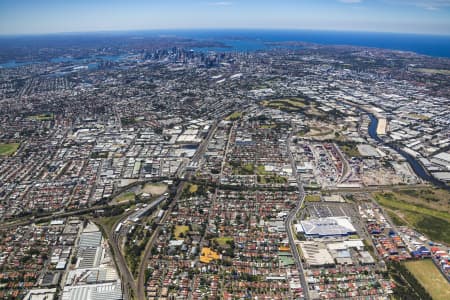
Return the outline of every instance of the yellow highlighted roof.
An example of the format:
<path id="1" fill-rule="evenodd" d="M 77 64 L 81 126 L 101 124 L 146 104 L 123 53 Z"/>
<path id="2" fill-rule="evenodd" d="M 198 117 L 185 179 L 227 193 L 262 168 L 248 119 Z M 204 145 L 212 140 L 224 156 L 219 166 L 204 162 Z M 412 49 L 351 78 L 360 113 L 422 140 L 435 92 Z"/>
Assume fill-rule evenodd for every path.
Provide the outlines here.
<path id="1" fill-rule="evenodd" d="M 290 247 L 284 246 L 280 246 L 279 249 L 279 251 L 284 252 L 289 252 L 290 251 Z"/>
<path id="2" fill-rule="evenodd" d="M 202 249 L 200 258 L 200 262 L 205 263 L 209 263 L 213 260 L 217 260 L 220 259 L 220 255 L 216 252 L 209 248 L 205 247 L 203 248 Z"/>

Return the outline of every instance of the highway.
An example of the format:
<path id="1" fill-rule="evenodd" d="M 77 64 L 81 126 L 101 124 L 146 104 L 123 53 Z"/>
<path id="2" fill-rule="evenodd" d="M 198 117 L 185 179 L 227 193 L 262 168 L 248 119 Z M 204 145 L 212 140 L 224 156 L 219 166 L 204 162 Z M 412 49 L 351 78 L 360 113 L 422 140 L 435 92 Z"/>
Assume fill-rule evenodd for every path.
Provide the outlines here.
<path id="1" fill-rule="evenodd" d="M 151 254 L 151 250 L 161 230 L 161 225 L 157 225 L 159 226 L 155 229 L 146 246 L 142 258 L 140 262 L 137 281 L 137 299 L 142 300 L 146 299 L 145 287 L 146 283 L 145 280 L 145 276 L 148 264 L 149 259 Z M 181 182 L 178 187 L 176 194 L 169 207 L 159 222 L 159 224 L 164 224 L 167 220 L 174 206 L 181 195 L 184 187 L 184 182 Z"/>
<path id="2" fill-rule="evenodd" d="M 415 189 L 428 188 L 432 187 L 431 185 L 427 184 L 416 184 L 414 185 L 394 185 L 372 186 L 350 187 L 332 187 L 324 189 L 322 189 L 323 191 L 337 193 L 349 193 L 356 192 L 354 193 L 373 192 L 387 191 L 394 190 L 392 191 L 399 190 L 404 190 Z"/>
<path id="3" fill-rule="evenodd" d="M 295 218 L 298 212 L 302 207 L 305 200 L 305 194 L 303 186 L 299 176 L 296 171 L 297 170 L 295 161 L 292 154 L 290 150 L 290 144 L 292 139 L 292 135 L 294 131 L 294 127 L 288 139 L 287 145 L 287 149 L 291 162 L 291 166 L 295 176 L 299 192 L 297 205 L 296 205 L 295 209 L 290 212 L 285 221 L 286 228 L 291 249 L 292 249 L 293 256 L 299 271 L 300 279 L 305 299 L 309 299 L 308 285 L 305 278 L 304 273 L 303 267 L 296 243 L 295 242 L 294 235 L 292 231 L 292 222 Z"/>
<path id="4" fill-rule="evenodd" d="M 202 141 L 199 147 L 196 152 L 192 158 L 191 162 L 196 163 L 201 159 L 201 157 L 205 151 L 206 148 L 210 141 L 210 140 L 214 135 L 216 131 L 218 123 L 217 119 L 212 125 L 208 133 L 206 138 Z"/>
<path id="5" fill-rule="evenodd" d="M 122 206 L 125 204 L 121 203 L 114 203 L 110 202 L 105 204 L 100 204 L 88 207 L 61 212 L 55 212 L 46 214 L 42 216 L 32 217 L 33 216 L 19 217 L 10 219 L 2 224 L 2 228 L 9 228 L 14 227 L 21 226 L 33 223 L 37 223 L 45 221 L 48 221 L 59 218 L 64 218 L 72 216 L 80 215 L 84 215 L 95 211 L 107 208 L 107 207 Z M 156 177 L 158 178 L 153 178 L 136 182 L 121 188 L 110 197 L 113 199 L 120 194 L 134 186 L 151 182 L 157 182 L 172 178 L 162 177 Z"/>
<path id="6" fill-rule="evenodd" d="M 158 236 L 161 229 L 161 225 L 158 226 L 153 233 L 146 246 L 144 252 L 143 257 L 140 263 L 137 281 L 137 298 L 140 300 L 146 300 L 145 286 L 146 284 L 145 279 L 145 275 L 151 253 L 151 250 Z M 215 121 L 210 129 L 206 138 L 202 142 L 194 155 L 191 160 L 192 163 L 198 163 L 206 149 L 206 148 L 217 129 L 217 121 Z M 185 185 L 185 181 L 181 181 L 178 186 L 176 194 L 169 207 L 162 218 L 159 223 L 164 224 L 169 216 L 175 204 L 177 203 Z M 186 178 L 190 178 L 191 172 L 187 171 L 186 174 Z"/>
<path id="7" fill-rule="evenodd" d="M 155 229 L 146 246 L 144 252 L 142 259 L 140 262 L 137 281 L 137 298 L 140 300 L 146 300 L 145 286 L 146 284 L 145 279 L 145 275 L 147 268 L 149 259 L 151 254 L 151 250 L 161 230 L 161 225 L 157 225 L 159 226 Z M 206 149 L 206 148 L 217 129 L 217 121 L 215 121 L 211 127 L 206 137 L 199 146 L 196 152 L 192 158 L 190 163 L 198 163 Z M 162 218 L 159 223 L 164 224 L 169 216 L 174 206 L 179 199 L 183 190 L 186 181 L 181 181 L 178 186 L 176 194 L 169 207 Z M 190 178 L 191 172 L 187 171 L 185 178 Z M 182 171 L 178 174 L 181 175 Z"/>
<path id="8" fill-rule="evenodd" d="M 126 220 L 134 211 L 129 211 L 131 212 L 125 214 L 118 220 L 117 220 L 109 230 L 103 226 L 98 222 L 95 223 L 102 227 L 105 235 L 109 242 L 110 247 L 119 272 L 118 272 L 122 281 L 122 286 L 124 295 L 124 299 L 132 299 L 132 295 L 136 295 L 137 288 L 132 274 L 129 269 L 124 256 L 120 248 L 118 236 L 114 231 L 118 224 Z"/>
<path id="9" fill-rule="evenodd" d="M 333 147 L 336 151 L 340 158 L 343 164 L 341 173 L 339 177 L 338 183 L 342 183 L 343 182 L 350 177 L 350 176 L 352 172 L 351 168 L 347 160 L 343 154 L 342 153 L 340 149 L 336 144 L 337 143 L 333 143 Z"/>
<path id="10" fill-rule="evenodd" d="M 103 227 L 106 236 L 109 242 L 122 280 L 124 292 L 125 299 L 132 299 L 131 295 L 137 295 L 138 289 L 134 278 L 129 269 L 124 256 L 120 248 L 119 241 L 120 243 L 120 232 L 116 234 L 115 230 L 119 223 L 123 222 L 129 218 L 137 212 L 132 210 L 122 216 L 113 225 L 109 230 Z M 140 208 L 144 210 L 149 210 L 159 205 L 162 201 L 166 199 L 166 195 L 162 195 L 146 207 Z M 97 222 L 100 227 L 102 225 Z"/>

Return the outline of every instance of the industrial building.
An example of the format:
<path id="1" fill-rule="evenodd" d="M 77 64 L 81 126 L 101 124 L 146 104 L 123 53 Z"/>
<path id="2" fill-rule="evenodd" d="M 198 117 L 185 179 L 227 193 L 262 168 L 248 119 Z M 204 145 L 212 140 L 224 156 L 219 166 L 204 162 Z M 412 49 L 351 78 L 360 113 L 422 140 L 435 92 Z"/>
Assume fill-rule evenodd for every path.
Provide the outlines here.
<path id="1" fill-rule="evenodd" d="M 324 237 L 343 236 L 347 236 L 352 234 L 356 234 L 356 230 L 350 221 L 349 217 L 327 217 L 325 218 L 314 218 L 307 220 L 301 221 L 301 226 L 297 226 L 297 231 L 303 233 L 307 237 Z"/>
<path id="2" fill-rule="evenodd" d="M 335 261 L 328 250 L 325 244 L 320 242 L 305 241 L 300 243 L 301 250 L 306 263 L 310 267 L 331 266 L 335 265 Z"/>

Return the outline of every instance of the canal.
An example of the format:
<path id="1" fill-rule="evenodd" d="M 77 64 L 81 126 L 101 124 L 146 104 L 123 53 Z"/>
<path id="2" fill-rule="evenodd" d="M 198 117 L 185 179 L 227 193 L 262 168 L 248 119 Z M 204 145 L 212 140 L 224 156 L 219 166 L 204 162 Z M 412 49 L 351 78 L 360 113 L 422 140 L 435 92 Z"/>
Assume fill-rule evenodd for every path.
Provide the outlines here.
<path id="1" fill-rule="evenodd" d="M 437 186 L 445 189 L 450 190 L 450 186 L 445 183 L 446 182 L 441 181 L 430 175 L 420 162 L 416 158 L 402 150 L 401 148 L 391 143 L 387 143 L 382 140 L 377 134 L 377 130 L 378 122 L 377 118 L 372 114 L 368 113 L 370 119 L 370 123 L 368 128 L 368 132 L 371 138 L 378 142 L 391 148 L 395 150 L 407 160 L 411 167 L 418 177 L 433 184 Z"/>

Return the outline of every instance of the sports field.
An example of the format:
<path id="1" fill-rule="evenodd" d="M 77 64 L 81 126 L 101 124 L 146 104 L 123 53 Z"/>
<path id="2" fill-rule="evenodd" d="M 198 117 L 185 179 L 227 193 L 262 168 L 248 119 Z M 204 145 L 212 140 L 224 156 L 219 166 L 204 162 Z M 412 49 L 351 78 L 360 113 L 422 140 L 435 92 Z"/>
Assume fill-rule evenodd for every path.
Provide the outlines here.
<path id="1" fill-rule="evenodd" d="M 414 261 L 409 261 L 404 263 L 406 267 L 416 278 L 432 297 L 433 299 L 438 300 L 450 299 L 450 284 L 442 275 L 434 264 L 429 258 L 424 260 Z"/>
<path id="2" fill-rule="evenodd" d="M 15 153 L 19 147 L 19 143 L 8 143 L 6 144 L 0 143 L 0 156 L 7 156 L 11 155 Z"/>

